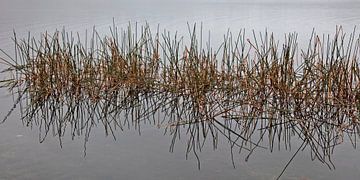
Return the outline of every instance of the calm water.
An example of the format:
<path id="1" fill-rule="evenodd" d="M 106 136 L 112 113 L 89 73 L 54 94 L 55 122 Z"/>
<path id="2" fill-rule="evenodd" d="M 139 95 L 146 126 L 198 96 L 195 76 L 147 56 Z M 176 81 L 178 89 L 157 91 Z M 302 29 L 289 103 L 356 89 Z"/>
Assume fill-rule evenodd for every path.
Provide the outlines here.
<path id="1" fill-rule="evenodd" d="M 215 151 L 209 146 L 200 154 L 201 170 L 198 170 L 196 158 L 192 156 L 185 160 L 185 143 L 176 144 L 175 152 L 169 153 L 171 137 L 163 134 L 163 130 L 152 127 L 143 127 L 140 136 L 137 131 L 132 129 L 117 132 L 117 141 L 105 136 L 101 126 L 94 129 L 87 147 L 87 156 L 83 157 L 83 138 L 78 138 L 73 141 L 65 136 L 64 148 L 59 148 L 58 138 L 49 136 L 45 142 L 40 144 L 36 125 L 32 129 L 23 126 L 15 112 L 4 124 L 0 125 L 0 179 L 182 179 L 270 179 L 277 176 L 294 152 L 283 151 L 271 153 L 266 150 L 257 150 L 247 163 L 242 155 L 235 154 L 235 170 L 232 165 L 229 146 L 225 143 L 219 146 Z M 11 38 L 14 28 L 20 37 L 25 37 L 28 31 L 35 35 L 45 31 L 52 32 L 56 29 L 61 29 L 65 26 L 67 30 L 83 32 L 95 26 L 101 33 L 107 33 L 114 17 L 116 25 L 125 28 L 129 21 L 143 23 L 147 22 L 154 27 L 159 24 L 161 28 L 187 36 L 187 23 L 202 23 L 205 31 L 210 30 L 214 44 L 220 41 L 228 29 L 235 32 L 242 28 L 248 30 L 262 31 L 266 29 L 274 33 L 280 39 L 284 38 L 282 34 L 295 31 L 299 33 L 300 44 L 306 42 L 313 28 L 319 33 L 334 33 L 336 25 L 342 25 L 347 32 L 351 32 L 354 27 L 360 25 L 360 3 L 321 3 L 289 4 L 275 3 L 259 4 L 223 3 L 142 3 L 130 3 L 110 1 L 106 3 L 99 0 L 92 0 L 90 4 L 83 0 L 73 4 L 71 0 L 40 2 L 40 0 L 30 2 L 22 0 L 1 0 L 0 5 L 0 48 L 12 54 L 13 50 Z M 289 167 L 282 179 L 358 179 L 360 175 L 360 166 L 359 149 L 353 149 L 347 142 L 335 148 L 333 159 L 336 167 L 336 171 L 331 171 L 324 165 L 316 161 L 311 161 L 309 150 L 300 153 Z M 3 117 L 11 106 L 12 99 L 5 90 L 1 88 L 0 113 Z M 294 147 L 299 143 L 294 141 Z"/>

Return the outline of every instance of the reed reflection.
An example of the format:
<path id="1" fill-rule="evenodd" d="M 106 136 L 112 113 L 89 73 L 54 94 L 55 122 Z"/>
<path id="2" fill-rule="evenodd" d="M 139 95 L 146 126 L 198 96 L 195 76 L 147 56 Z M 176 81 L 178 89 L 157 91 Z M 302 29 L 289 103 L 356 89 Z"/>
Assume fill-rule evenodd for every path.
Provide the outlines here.
<path id="1" fill-rule="evenodd" d="M 189 44 L 181 37 L 169 33 L 151 32 L 150 26 L 136 27 L 129 26 L 126 30 L 118 31 L 118 27 L 114 26 L 110 29 L 111 35 L 102 37 L 94 30 L 89 39 L 87 35 L 84 41 L 63 30 L 52 34 L 45 33 L 39 40 L 30 36 L 26 39 L 20 40 L 14 35 L 16 57 L 6 55 L 0 60 L 9 67 L 4 72 L 13 76 L 0 82 L 14 93 L 15 103 L 5 119 L 19 105 L 24 125 L 39 128 L 39 138 L 41 143 L 49 134 L 58 137 L 61 146 L 63 137 L 68 133 L 74 138 L 83 135 L 86 148 L 92 128 L 99 127 L 104 128 L 105 133 L 116 139 L 114 131 L 132 127 L 141 133 L 141 125 L 149 124 L 162 129 L 171 137 L 170 151 L 173 151 L 179 137 L 185 137 L 187 141 L 186 155 L 192 154 L 196 156 L 200 165 L 199 155 L 206 141 L 211 141 L 215 150 L 220 140 L 226 140 L 231 149 L 247 154 L 247 158 L 254 153 L 257 148 L 267 149 L 271 152 L 282 148 L 290 150 L 292 138 L 301 139 L 302 143 L 284 169 L 299 152 L 308 148 L 313 159 L 322 162 L 330 168 L 334 168 L 331 158 L 335 146 L 342 143 L 346 134 L 355 148 L 359 131 L 359 118 L 360 102 L 359 80 L 360 76 L 358 58 L 360 39 L 355 30 L 347 37 L 341 27 L 337 27 L 334 37 L 318 35 L 313 31 L 307 50 L 299 50 L 296 33 L 286 34 L 281 46 L 271 33 L 252 33 L 253 37 L 247 37 L 244 29 L 236 36 L 230 32 L 224 36 L 224 41 L 219 48 L 213 49 L 210 45 L 210 39 L 203 43 L 203 33 L 194 26 L 189 28 Z"/>

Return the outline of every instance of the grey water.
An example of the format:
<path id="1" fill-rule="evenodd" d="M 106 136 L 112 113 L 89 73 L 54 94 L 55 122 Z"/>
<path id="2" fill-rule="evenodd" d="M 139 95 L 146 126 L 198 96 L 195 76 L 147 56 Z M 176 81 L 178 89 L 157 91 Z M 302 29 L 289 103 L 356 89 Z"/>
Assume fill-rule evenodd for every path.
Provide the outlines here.
<path id="1" fill-rule="evenodd" d="M 37 126 L 26 127 L 22 124 L 19 114 L 14 113 L 6 122 L 0 125 L 0 179 L 273 179 L 277 177 L 296 149 L 296 140 L 292 151 L 285 150 L 272 152 L 268 150 L 257 150 L 247 162 L 242 154 L 234 153 L 235 169 L 232 165 L 230 147 L 225 143 L 220 143 L 217 149 L 213 150 L 211 144 L 200 153 L 201 170 L 198 169 L 196 157 L 192 156 L 185 158 L 186 146 L 181 143 L 176 145 L 174 153 L 169 152 L 171 136 L 163 134 L 165 130 L 150 126 L 143 126 L 140 133 L 132 128 L 116 132 L 116 141 L 111 137 L 106 137 L 101 126 L 94 128 L 87 146 L 87 154 L 84 158 L 84 146 L 82 137 L 71 140 L 70 136 L 64 136 L 63 148 L 60 148 L 58 138 L 50 136 L 43 143 L 39 143 Z M 219 0 L 215 1 L 141 1 L 89 0 L 91 1 L 80 0 L 75 2 L 70 0 L 27 1 L 23 0 L 0 0 L 0 48 L 12 55 L 14 50 L 11 38 L 15 29 L 18 37 L 26 37 L 30 31 L 35 37 L 46 31 L 51 32 L 64 28 L 70 31 L 83 33 L 95 26 L 98 31 L 107 34 L 114 20 L 116 26 L 126 28 L 129 22 L 141 24 L 149 23 L 150 26 L 159 27 L 184 36 L 188 35 L 187 25 L 196 23 L 202 25 L 205 32 L 210 32 L 212 40 L 215 44 L 221 40 L 228 30 L 235 32 L 245 28 L 251 36 L 251 31 L 260 32 L 268 31 L 273 32 L 277 38 L 281 40 L 286 32 L 298 32 L 300 44 L 306 44 L 314 27 L 317 33 L 334 34 L 337 25 L 341 25 L 345 32 L 351 33 L 354 27 L 360 25 L 360 1 L 304 1 L 298 2 L 276 1 L 260 1 L 252 2 Z M 311 161 L 309 149 L 299 153 L 283 175 L 281 179 L 358 179 L 360 175 L 360 164 L 359 149 L 354 149 L 348 141 L 335 148 L 333 159 L 336 169 L 331 170 L 325 165 L 317 161 Z M 12 96 L 4 89 L 0 89 L 0 116 L 4 117 L 13 104 Z"/>

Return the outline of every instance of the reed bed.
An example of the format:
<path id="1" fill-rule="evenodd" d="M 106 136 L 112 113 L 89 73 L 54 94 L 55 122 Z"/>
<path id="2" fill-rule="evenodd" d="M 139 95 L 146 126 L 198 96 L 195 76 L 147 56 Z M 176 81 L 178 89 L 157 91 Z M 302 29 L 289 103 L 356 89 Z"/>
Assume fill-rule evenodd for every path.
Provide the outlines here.
<path id="1" fill-rule="evenodd" d="M 198 154 L 209 137 L 215 149 L 221 135 L 227 139 L 232 148 L 237 147 L 241 151 L 248 151 L 250 156 L 256 148 L 279 149 L 291 149 L 290 137 L 299 137 L 303 142 L 295 154 L 307 147 L 311 150 L 312 156 L 332 168 L 331 155 L 336 145 L 342 142 L 346 134 L 356 148 L 356 138 L 359 134 L 360 97 L 359 68 L 360 36 L 355 31 L 346 36 L 341 27 L 337 27 L 334 35 L 318 35 L 313 31 L 306 49 L 299 49 L 296 33 L 285 34 L 283 41 L 277 41 L 272 33 L 254 33 L 249 38 L 243 29 L 236 36 L 230 32 L 224 36 L 224 42 L 217 49 L 210 47 L 210 40 L 204 44 L 201 30 L 189 26 L 189 43 L 182 37 L 168 33 L 152 32 L 148 25 L 142 27 L 130 26 L 120 32 L 116 26 L 110 28 L 111 36 L 100 36 L 94 29 L 89 39 L 81 40 L 80 36 L 65 31 L 57 31 L 52 34 L 45 33 L 38 39 L 30 36 L 26 39 L 18 40 L 14 32 L 15 57 L 5 56 L 1 60 L 7 67 L 4 71 L 13 77 L 2 81 L 2 85 L 17 93 L 14 106 L 5 118 L 6 119 L 19 104 L 24 124 L 39 127 L 41 142 L 51 132 L 61 140 L 67 129 L 73 137 L 84 135 L 87 143 L 92 126 L 102 124 L 106 133 L 114 135 L 114 130 L 134 127 L 140 131 L 141 124 L 147 122 L 165 130 L 172 135 L 171 152 L 183 129 L 188 138 L 187 145 L 187 154 Z"/>

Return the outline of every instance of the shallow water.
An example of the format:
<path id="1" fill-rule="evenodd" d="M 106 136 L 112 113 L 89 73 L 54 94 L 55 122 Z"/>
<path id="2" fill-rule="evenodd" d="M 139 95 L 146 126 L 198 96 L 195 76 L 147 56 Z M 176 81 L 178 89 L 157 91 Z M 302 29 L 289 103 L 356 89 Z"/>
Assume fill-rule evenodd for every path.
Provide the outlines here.
<path id="1" fill-rule="evenodd" d="M 38 131 L 36 125 L 31 129 L 22 125 L 18 114 L 14 113 L 4 124 L 0 125 L 0 179 L 159 179 L 270 179 L 276 177 L 293 154 L 299 142 L 295 140 L 293 144 L 293 151 L 270 152 L 259 149 L 246 163 L 243 155 L 239 155 L 235 152 L 235 169 L 232 165 L 229 146 L 225 143 L 219 145 L 218 149 L 213 150 L 210 143 L 200 154 L 201 167 L 199 171 L 196 158 L 191 156 L 186 160 L 184 142 L 177 144 L 173 153 L 169 152 L 171 136 L 163 135 L 164 131 L 153 127 L 143 126 L 141 130 L 141 135 L 133 128 L 122 131 L 117 131 L 116 142 L 110 137 L 105 137 L 102 127 L 95 128 L 87 145 L 87 156 L 83 157 L 83 138 L 78 138 L 72 141 L 70 136 L 64 138 L 63 148 L 60 148 L 58 138 L 49 136 L 43 144 L 38 142 Z M 305 43 L 314 27 L 318 33 L 334 33 L 336 25 L 342 25 L 345 31 L 350 33 L 355 26 L 360 24 L 360 3 L 312 3 L 294 4 L 272 3 L 263 4 L 221 3 L 141 3 L 111 2 L 105 3 L 95 0 L 85 4 L 84 2 L 73 4 L 68 0 L 58 2 L 53 0 L 41 4 L 39 0 L 30 2 L 18 0 L 2 0 L 0 4 L 0 48 L 12 54 L 13 50 L 11 38 L 13 29 L 15 29 L 19 37 L 25 37 L 28 31 L 35 35 L 47 31 L 53 31 L 64 27 L 68 30 L 83 32 L 95 25 L 99 32 L 107 33 L 114 19 L 117 26 L 126 28 L 129 21 L 142 23 L 147 22 L 155 28 L 159 23 L 161 29 L 165 28 L 171 32 L 178 31 L 181 35 L 187 36 L 187 24 L 202 23 L 205 31 L 210 30 L 214 44 L 220 41 L 229 28 L 233 32 L 237 32 L 241 28 L 246 28 L 250 37 L 252 28 L 258 32 L 268 30 L 281 39 L 284 33 L 297 31 L 299 35 L 300 43 Z M 359 149 L 354 149 L 348 142 L 335 148 L 333 159 L 336 167 L 336 171 L 330 171 L 327 166 L 311 159 L 308 150 L 301 152 L 294 160 L 282 177 L 284 179 L 358 179 L 360 172 Z M 3 117 L 12 105 L 12 99 L 5 90 L 1 89 L 1 96 L 0 111 Z"/>

